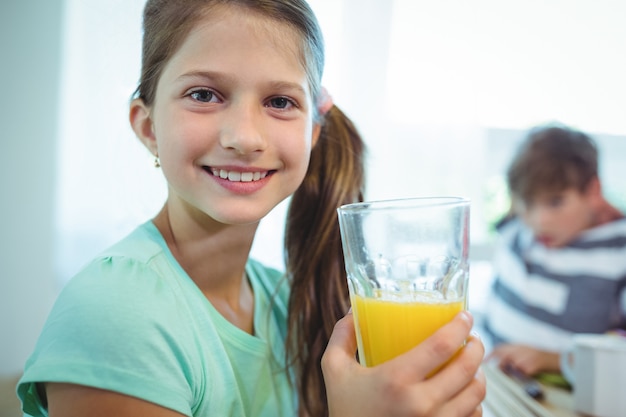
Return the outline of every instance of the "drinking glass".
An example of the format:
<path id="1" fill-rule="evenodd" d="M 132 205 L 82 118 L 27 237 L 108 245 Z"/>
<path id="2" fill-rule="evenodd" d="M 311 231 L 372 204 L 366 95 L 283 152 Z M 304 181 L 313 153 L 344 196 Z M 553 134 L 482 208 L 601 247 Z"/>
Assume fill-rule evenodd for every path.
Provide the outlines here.
<path id="1" fill-rule="evenodd" d="M 467 308 L 469 233 L 469 200 L 461 197 L 426 197 L 356 203 L 338 207 L 338 216 L 352 308 L 354 316 L 360 362 L 366 366 L 375 366 L 409 350 L 427 338 L 461 311 Z"/>

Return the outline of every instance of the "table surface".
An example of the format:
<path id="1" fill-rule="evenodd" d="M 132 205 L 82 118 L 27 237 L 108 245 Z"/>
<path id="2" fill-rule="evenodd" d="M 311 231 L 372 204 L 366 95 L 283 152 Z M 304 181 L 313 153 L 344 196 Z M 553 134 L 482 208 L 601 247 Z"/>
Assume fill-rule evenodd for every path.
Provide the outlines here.
<path id="1" fill-rule="evenodd" d="M 484 363 L 483 370 L 487 378 L 487 396 L 483 405 L 483 417 L 583 417 L 583 415 L 574 411 L 573 397 L 571 392 L 562 388 L 541 384 L 545 396 L 541 401 L 531 398 L 525 391 L 521 384 L 505 374 L 493 363 Z"/>

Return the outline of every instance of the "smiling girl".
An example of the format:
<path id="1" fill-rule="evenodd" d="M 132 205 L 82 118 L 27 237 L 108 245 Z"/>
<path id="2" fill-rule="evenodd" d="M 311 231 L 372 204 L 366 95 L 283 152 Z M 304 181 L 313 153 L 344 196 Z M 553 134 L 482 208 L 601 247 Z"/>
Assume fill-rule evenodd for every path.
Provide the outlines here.
<path id="1" fill-rule="evenodd" d="M 484 351 L 481 342 L 469 336 L 471 317 L 464 313 L 424 344 L 378 368 L 363 368 L 355 360 L 356 346 L 351 313 L 344 318 L 349 302 L 336 215 L 338 205 L 362 200 L 364 183 L 363 162 L 364 145 L 354 127 L 320 87 L 324 57 L 321 31 L 309 6 L 302 0 L 149 0 L 145 6 L 142 76 L 130 108 L 130 121 L 135 134 L 154 156 L 168 183 L 168 197 L 161 211 L 112 248 L 105 251 L 69 282 L 59 297 L 17 388 L 26 414 L 33 416 L 295 416 L 356 416 L 381 415 L 478 416 L 485 388 L 482 375 L 475 376 Z M 280 273 L 248 258 L 259 221 L 284 199 L 291 196 L 285 239 L 286 273 Z M 466 338 L 468 342 L 460 355 L 440 373 L 426 380 L 430 371 L 448 360 Z"/>

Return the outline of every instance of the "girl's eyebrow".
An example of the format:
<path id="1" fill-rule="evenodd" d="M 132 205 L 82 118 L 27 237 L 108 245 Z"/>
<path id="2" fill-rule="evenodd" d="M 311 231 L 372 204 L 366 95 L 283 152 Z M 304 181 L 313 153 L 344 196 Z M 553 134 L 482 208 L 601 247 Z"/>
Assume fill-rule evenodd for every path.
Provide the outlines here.
<path id="1" fill-rule="evenodd" d="M 278 81 L 274 81 L 269 83 L 272 88 L 279 90 L 296 90 L 294 91 L 300 94 L 306 95 L 306 91 L 304 87 L 300 84 L 292 82 Z"/>
<path id="2" fill-rule="evenodd" d="M 177 77 L 177 81 L 178 80 L 184 81 L 191 78 L 194 79 L 202 78 L 211 80 L 229 82 L 233 81 L 234 77 L 223 73 L 210 71 L 194 70 L 195 71 L 190 71 L 183 74 Z"/>
<path id="3" fill-rule="evenodd" d="M 195 70 L 193 71 L 187 72 L 177 77 L 176 81 L 185 81 L 189 79 L 202 79 L 227 83 L 234 83 L 235 77 L 228 74 L 212 71 Z M 283 81 L 270 81 L 266 84 L 272 89 L 283 91 L 288 90 L 294 90 L 295 93 L 306 95 L 306 89 L 300 84 L 295 82 Z"/>

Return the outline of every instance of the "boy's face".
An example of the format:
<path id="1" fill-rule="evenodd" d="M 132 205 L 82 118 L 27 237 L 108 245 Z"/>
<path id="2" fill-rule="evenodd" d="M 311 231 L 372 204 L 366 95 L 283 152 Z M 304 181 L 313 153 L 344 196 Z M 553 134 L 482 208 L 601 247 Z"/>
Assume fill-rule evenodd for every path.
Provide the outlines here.
<path id="1" fill-rule="evenodd" d="M 595 195 L 591 186 L 582 192 L 575 188 L 569 188 L 559 192 L 540 192 L 529 201 L 523 201 L 518 198 L 514 198 L 515 211 L 532 230 L 537 240 L 547 247 L 555 248 L 564 246 L 576 238 L 579 234 L 593 225 Z"/>

